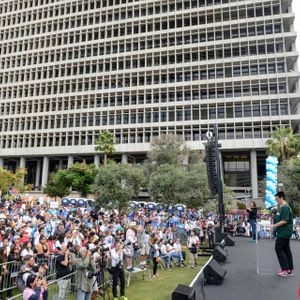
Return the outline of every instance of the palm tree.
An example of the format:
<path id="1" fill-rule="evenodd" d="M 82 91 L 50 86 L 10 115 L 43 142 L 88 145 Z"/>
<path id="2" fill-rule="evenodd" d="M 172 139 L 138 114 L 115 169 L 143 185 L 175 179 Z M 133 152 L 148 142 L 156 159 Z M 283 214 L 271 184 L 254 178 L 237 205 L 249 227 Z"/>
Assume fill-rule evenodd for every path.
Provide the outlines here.
<path id="1" fill-rule="evenodd" d="M 101 132 L 97 140 L 96 141 L 96 145 L 95 150 L 104 153 L 104 165 L 108 164 L 107 163 L 107 159 L 108 155 L 113 153 L 115 151 L 114 138 L 114 134 L 108 131 L 104 131 L 102 132 Z"/>
<path id="2" fill-rule="evenodd" d="M 271 139 L 266 142 L 268 154 L 272 154 L 276 156 L 279 160 L 283 161 L 299 154 L 300 150 L 300 135 L 293 132 L 291 128 L 287 127 L 278 127 L 271 135 Z"/>

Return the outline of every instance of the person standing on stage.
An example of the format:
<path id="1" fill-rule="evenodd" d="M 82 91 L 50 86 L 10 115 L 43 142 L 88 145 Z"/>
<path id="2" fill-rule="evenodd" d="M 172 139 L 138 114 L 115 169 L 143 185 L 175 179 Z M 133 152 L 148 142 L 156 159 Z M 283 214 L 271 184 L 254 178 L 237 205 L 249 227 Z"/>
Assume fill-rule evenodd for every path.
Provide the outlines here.
<path id="1" fill-rule="evenodd" d="M 278 273 L 278 276 L 289 276 L 293 275 L 293 261 L 292 254 L 290 248 L 289 242 L 291 237 L 293 233 L 293 215 L 292 211 L 290 207 L 285 200 L 285 194 L 282 192 L 278 192 L 275 196 L 276 200 L 280 207 L 277 216 L 277 223 L 270 225 L 271 228 L 275 228 L 277 233 L 277 237 L 275 247 L 275 249 L 281 269 Z"/>
<path id="2" fill-rule="evenodd" d="M 255 201 L 251 201 L 250 204 L 250 208 L 247 208 L 247 211 L 249 215 L 249 221 L 251 228 L 252 234 L 252 238 L 255 242 L 256 238 L 256 231 L 257 213 L 256 203 Z"/>

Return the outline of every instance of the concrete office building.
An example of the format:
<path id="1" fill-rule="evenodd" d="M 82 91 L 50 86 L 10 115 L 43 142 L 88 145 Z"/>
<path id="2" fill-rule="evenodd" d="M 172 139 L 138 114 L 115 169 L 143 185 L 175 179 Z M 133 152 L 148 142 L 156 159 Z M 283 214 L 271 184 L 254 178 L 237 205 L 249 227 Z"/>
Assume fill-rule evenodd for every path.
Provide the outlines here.
<path id="1" fill-rule="evenodd" d="M 37 189 L 46 184 L 49 172 L 81 160 L 99 164 L 100 158 L 94 149 L 95 141 L 101 131 L 108 130 L 114 132 L 117 145 L 116 159 L 124 161 L 141 161 L 150 147 L 151 140 L 160 135 L 173 133 L 183 138 L 192 149 L 203 149 L 207 131 L 217 122 L 222 146 L 222 163 L 225 182 L 239 192 L 257 197 L 258 191 L 257 180 L 264 174 L 265 142 L 277 126 L 289 126 L 298 130 L 300 122 L 298 56 L 295 46 L 296 33 L 293 26 L 294 14 L 291 9 L 291 0 L 126 0 L 1 0 L 0 5 L 0 165 L 8 168 L 25 167 L 29 170 L 25 181 L 35 184 Z"/>

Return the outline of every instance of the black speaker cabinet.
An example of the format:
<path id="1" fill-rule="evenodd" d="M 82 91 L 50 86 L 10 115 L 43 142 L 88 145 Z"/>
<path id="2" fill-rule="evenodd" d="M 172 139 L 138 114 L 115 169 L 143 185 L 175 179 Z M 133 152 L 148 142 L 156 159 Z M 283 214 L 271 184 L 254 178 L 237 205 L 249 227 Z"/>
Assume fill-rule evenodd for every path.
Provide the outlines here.
<path id="1" fill-rule="evenodd" d="M 233 246 L 235 245 L 235 241 L 231 236 L 227 235 L 224 236 L 225 241 L 225 245 L 228 246 Z"/>
<path id="2" fill-rule="evenodd" d="M 220 242 L 215 243 L 215 246 L 219 246 L 223 249 L 225 249 L 225 239 L 223 238 L 224 239 Z"/>
<path id="3" fill-rule="evenodd" d="M 222 231 L 220 227 L 215 227 L 215 243 L 221 243 L 224 238 L 224 233 L 223 235 Z"/>
<path id="4" fill-rule="evenodd" d="M 215 248 L 212 253 L 213 257 L 217 262 L 221 263 L 226 261 L 227 257 L 227 252 L 219 246 L 215 247 Z"/>
<path id="5" fill-rule="evenodd" d="M 172 296 L 172 300 L 196 300 L 196 294 L 194 288 L 185 285 L 179 284 L 175 290 L 173 291 Z"/>
<path id="6" fill-rule="evenodd" d="M 216 260 L 212 259 L 212 260 L 204 269 L 204 277 L 206 281 L 207 285 L 208 284 L 220 285 L 222 282 L 227 272 Z"/>

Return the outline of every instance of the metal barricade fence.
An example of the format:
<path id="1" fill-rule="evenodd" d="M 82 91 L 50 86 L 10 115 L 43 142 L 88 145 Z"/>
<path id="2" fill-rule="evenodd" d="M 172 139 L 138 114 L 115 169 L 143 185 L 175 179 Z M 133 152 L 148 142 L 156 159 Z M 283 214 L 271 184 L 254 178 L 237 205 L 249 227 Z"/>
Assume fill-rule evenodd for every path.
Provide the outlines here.
<path id="1" fill-rule="evenodd" d="M 48 299 L 55 300 L 75 300 L 76 298 L 76 272 L 72 273 L 59 279 L 51 281 L 48 284 Z M 23 294 L 21 293 L 17 295 L 9 298 L 7 299 L 10 300 L 22 300 L 23 298 Z"/>
<path id="2" fill-rule="evenodd" d="M 52 254 L 48 256 L 42 256 L 42 257 L 37 255 L 36 258 L 36 263 L 39 265 L 43 263 L 45 263 L 48 267 L 48 268 L 46 272 L 45 277 L 52 279 L 55 277 L 56 273 L 56 266 L 57 254 Z"/>
<path id="3" fill-rule="evenodd" d="M 17 279 L 21 269 L 22 264 L 24 263 L 21 261 L 10 261 L 12 262 L 8 262 L 0 264 L 0 270 L 2 270 L 2 272 L 0 275 L 0 293 L 8 291 L 17 288 Z M 56 274 L 56 265 L 57 255 L 53 254 L 54 255 L 39 257 L 35 255 L 35 259 L 37 264 L 45 263 L 48 267 L 45 276 L 48 280 L 54 279 Z M 3 271 L 3 270 L 7 270 L 7 274 L 6 275 Z"/>
<path id="4" fill-rule="evenodd" d="M 1 264 L 0 265 L 0 269 L 2 273 L 0 275 L 0 292 L 2 292 L 14 289 L 16 286 L 17 279 L 22 263 L 21 261 L 13 261 Z"/>

